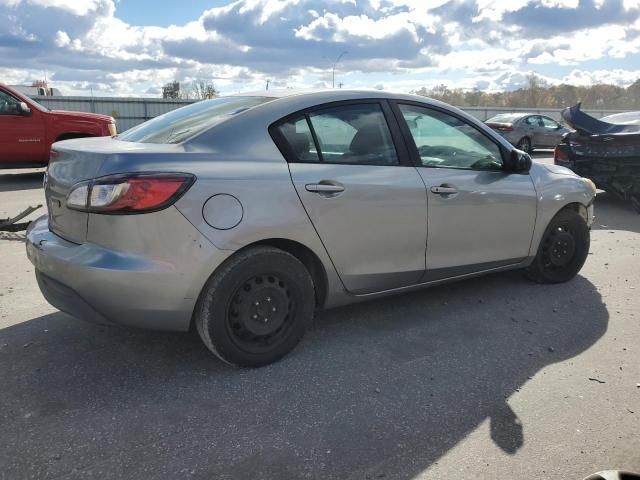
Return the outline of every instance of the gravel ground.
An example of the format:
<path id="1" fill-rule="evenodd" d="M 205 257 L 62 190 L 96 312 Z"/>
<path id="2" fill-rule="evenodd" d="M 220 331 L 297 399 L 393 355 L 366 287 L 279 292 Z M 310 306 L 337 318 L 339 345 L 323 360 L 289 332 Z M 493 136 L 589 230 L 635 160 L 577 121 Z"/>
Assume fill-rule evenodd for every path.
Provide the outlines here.
<path id="1" fill-rule="evenodd" d="M 212 358 L 194 334 L 168 334 L 97 326 L 74 319 L 50 307 L 39 293 L 31 266 L 24 253 L 23 234 L 0 233 L 0 479 L 111 479 L 295 479 L 299 478 L 396 479 L 432 478 L 543 479 L 580 479 L 598 470 L 618 468 L 640 471 L 640 219 L 628 206 L 603 193 L 597 200 L 591 254 L 580 276 L 565 285 L 543 286 L 527 283 L 518 272 L 499 274 L 321 313 L 300 347 L 276 365 L 250 371 L 233 369 Z M 16 213 L 29 204 L 42 203 L 42 173 L 0 172 L 0 218 Z"/>

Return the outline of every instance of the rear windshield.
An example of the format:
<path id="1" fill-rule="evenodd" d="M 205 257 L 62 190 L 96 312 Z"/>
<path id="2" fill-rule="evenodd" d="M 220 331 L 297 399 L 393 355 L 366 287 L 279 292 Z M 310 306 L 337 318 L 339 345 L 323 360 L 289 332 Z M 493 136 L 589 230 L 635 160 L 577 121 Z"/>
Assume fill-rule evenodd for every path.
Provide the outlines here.
<path id="1" fill-rule="evenodd" d="M 240 97 L 230 96 L 201 101 L 172 111 L 152 119 L 128 130 L 117 136 L 119 140 L 131 142 L 166 144 L 174 144 L 179 143 L 194 135 L 220 123 L 225 120 L 252 107 L 273 100 L 267 97 Z"/>
<path id="2" fill-rule="evenodd" d="M 510 123 L 515 121 L 524 115 L 517 113 L 518 114 L 510 113 L 506 113 L 504 114 L 499 114 L 491 118 L 486 121 L 488 123 Z"/>

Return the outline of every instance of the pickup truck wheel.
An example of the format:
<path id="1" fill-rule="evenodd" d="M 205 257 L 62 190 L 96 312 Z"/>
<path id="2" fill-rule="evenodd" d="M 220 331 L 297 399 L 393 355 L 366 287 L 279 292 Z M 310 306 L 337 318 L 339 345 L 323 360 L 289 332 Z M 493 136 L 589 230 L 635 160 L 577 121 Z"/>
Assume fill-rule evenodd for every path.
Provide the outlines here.
<path id="1" fill-rule="evenodd" d="M 575 210 L 563 210 L 552 219 L 544 234 L 536 256 L 533 262 L 525 271 L 527 277 L 539 283 L 559 283 L 568 281 L 576 276 L 584 264 L 588 255 L 590 244 L 590 231 L 585 221 Z"/>
<path id="2" fill-rule="evenodd" d="M 205 345 L 218 357 L 229 364 L 244 367 L 260 367 L 279 360 L 297 345 L 312 321 L 315 307 L 315 294 L 313 281 L 305 266 L 294 256 L 282 250 L 270 247 L 255 247 L 239 253 L 227 260 L 209 280 L 201 293 L 194 315 L 195 325 Z"/>

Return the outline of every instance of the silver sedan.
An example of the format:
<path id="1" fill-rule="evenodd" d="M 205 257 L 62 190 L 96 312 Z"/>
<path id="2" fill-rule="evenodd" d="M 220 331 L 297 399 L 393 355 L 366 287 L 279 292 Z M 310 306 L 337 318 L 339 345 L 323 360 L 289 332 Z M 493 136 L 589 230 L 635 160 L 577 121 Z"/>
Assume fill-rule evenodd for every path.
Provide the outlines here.
<path id="1" fill-rule="evenodd" d="M 488 119 L 485 123 L 519 149 L 531 154 L 535 148 L 553 148 L 560 143 L 564 135 L 571 131 L 554 120 L 549 117 L 537 114 L 517 113 L 502 113 Z"/>
<path id="2" fill-rule="evenodd" d="M 294 348 L 312 322 L 314 311 L 497 271 L 521 269 L 536 282 L 565 282 L 577 275 L 587 257 L 595 189 L 592 183 L 561 167 L 537 164 L 479 121 L 453 107 L 421 97 L 380 92 L 336 90 L 310 93 L 288 92 L 223 97 L 193 104 L 163 115 L 112 138 L 72 139 L 54 144 L 45 186 L 48 214 L 30 225 L 26 247 L 42 292 L 52 305 L 79 318 L 129 326 L 181 331 L 196 328 L 209 350 L 228 363 L 254 368 L 277 360 Z"/>

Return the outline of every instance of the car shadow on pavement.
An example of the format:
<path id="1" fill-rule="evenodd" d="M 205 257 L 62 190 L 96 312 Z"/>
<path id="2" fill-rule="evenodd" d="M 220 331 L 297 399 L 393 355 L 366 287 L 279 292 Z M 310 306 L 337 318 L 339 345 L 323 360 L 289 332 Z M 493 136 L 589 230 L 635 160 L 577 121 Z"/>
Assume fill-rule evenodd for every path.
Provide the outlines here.
<path id="1" fill-rule="evenodd" d="M 435 462 L 483 422 L 489 420 L 491 440 L 506 453 L 513 454 L 527 441 L 527 430 L 506 400 L 547 365 L 574 357 L 592 346 L 606 331 L 609 315 L 596 288 L 583 276 L 561 285 L 536 285 L 525 281 L 517 271 L 481 278 L 320 313 L 303 343 L 283 361 L 257 370 L 242 370 L 227 366 L 210 355 L 194 334 L 169 334 L 100 326 L 78 321 L 58 312 L 0 330 L 0 414 L 3 436 L 0 458 L 5 478 L 196 478 L 200 479 L 263 478 L 413 478 Z"/>
<path id="2" fill-rule="evenodd" d="M 622 200 L 607 192 L 599 192 L 596 198 L 595 207 L 595 220 L 593 225 L 593 229 L 598 230 L 623 230 L 636 233 L 640 233 L 640 214 L 633 209 L 630 202 Z"/>
<path id="3" fill-rule="evenodd" d="M 16 191 L 42 188 L 43 182 L 44 172 L 40 171 L 15 173 L 6 173 L 0 170 L 0 192 Z"/>

